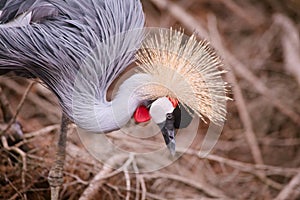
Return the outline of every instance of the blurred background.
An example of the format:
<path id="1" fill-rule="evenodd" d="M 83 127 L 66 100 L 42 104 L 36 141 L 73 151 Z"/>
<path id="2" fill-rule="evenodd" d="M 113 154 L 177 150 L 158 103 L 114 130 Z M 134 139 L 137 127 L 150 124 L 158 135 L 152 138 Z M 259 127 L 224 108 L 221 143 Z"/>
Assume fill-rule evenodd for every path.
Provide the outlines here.
<path id="1" fill-rule="evenodd" d="M 195 34 L 199 40 L 204 39 L 209 41 L 224 61 L 224 69 L 229 72 L 223 78 L 231 85 L 228 96 L 234 99 L 228 103 L 227 120 L 220 139 L 210 155 L 205 158 L 200 158 L 197 153 L 200 148 L 207 125 L 201 123 L 198 129 L 198 133 L 188 151 L 166 168 L 149 173 L 139 173 L 133 158 L 120 158 L 111 161 L 115 168 L 121 167 L 119 171 L 110 168 L 93 158 L 86 150 L 79 139 L 74 125 L 70 125 L 68 140 L 64 179 L 65 183 L 61 195 L 61 199 L 228 199 L 300 199 L 300 49 L 299 31 L 300 27 L 300 0 L 142 0 L 146 17 L 146 27 L 172 27 L 183 31 L 188 35 Z M 13 76 L 0 77 L 1 95 L 1 102 L 9 102 L 12 115 L 16 117 L 18 123 L 11 124 L 7 131 L 7 113 L 2 111 L 0 129 L 7 132 L 1 139 L 0 150 L 0 199 L 49 199 L 50 190 L 47 180 L 48 173 L 55 156 L 57 135 L 59 128 L 61 113 L 56 97 L 39 83 L 32 84 L 31 81 Z M 127 173 L 128 168 L 136 169 L 135 173 Z M 23 139 L 8 136 L 17 136 L 24 133 Z M 8 109 L 7 104 L 1 108 Z"/>

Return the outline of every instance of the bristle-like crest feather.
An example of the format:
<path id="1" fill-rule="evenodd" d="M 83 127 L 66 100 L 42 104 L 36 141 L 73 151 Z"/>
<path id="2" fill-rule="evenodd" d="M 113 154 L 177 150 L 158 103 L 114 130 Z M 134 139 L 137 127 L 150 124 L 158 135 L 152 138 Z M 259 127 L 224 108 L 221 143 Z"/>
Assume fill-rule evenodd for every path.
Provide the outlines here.
<path id="1" fill-rule="evenodd" d="M 177 31 L 161 29 L 160 31 L 150 34 L 145 40 L 141 49 L 137 54 L 137 58 L 143 72 L 151 75 L 154 84 L 151 86 L 146 86 L 142 90 L 147 90 L 148 98 L 154 99 L 164 96 L 169 96 L 177 99 L 185 106 L 190 108 L 204 121 L 204 116 L 213 122 L 219 124 L 225 120 L 226 110 L 226 102 L 229 98 L 226 97 L 226 85 L 221 76 L 224 72 L 222 69 L 222 61 L 210 44 L 204 40 L 198 41 L 194 34 L 190 37 L 185 36 L 181 31 Z"/>

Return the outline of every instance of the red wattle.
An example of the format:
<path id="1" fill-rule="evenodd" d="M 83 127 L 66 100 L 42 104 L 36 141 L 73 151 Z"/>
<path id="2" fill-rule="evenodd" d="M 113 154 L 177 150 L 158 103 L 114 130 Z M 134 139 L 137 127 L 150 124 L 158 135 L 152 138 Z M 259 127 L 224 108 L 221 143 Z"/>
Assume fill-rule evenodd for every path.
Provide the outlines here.
<path id="1" fill-rule="evenodd" d="M 168 98 L 172 104 L 175 109 L 178 105 L 178 100 L 170 97 L 168 97 Z"/>
<path id="2" fill-rule="evenodd" d="M 137 123 L 146 122 L 150 120 L 151 118 L 151 117 L 147 108 L 145 107 L 147 106 L 142 105 L 140 106 L 136 109 L 136 110 L 134 114 L 134 118 Z"/>

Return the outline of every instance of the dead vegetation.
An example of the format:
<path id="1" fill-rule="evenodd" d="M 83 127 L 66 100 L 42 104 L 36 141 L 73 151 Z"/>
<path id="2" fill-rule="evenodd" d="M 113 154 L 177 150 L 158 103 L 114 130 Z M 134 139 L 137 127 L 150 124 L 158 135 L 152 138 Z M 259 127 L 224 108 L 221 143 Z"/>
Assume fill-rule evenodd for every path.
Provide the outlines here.
<path id="1" fill-rule="evenodd" d="M 176 161 L 166 168 L 149 173 L 139 173 L 134 156 L 124 157 L 112 157 L 110 163 L 120 170 L 112 169 L 93 158 L 82 145 L 72 124 L 68 136 L 67 155 L 65 169 L 65 183 L 61 195 L 61 199 L 182 199 L 262 199 L 291 200 L 300 198 L 300 50 L 299 33 L 300 25 L 300 0 L 242 0 L 188 0 L 143 0 L 147 21 L 147 26 L 183 28 L 188 35 L 195 32 L 199 38 L 207 38 L 224 60 L 225 67 L 228 72 L 224 78 L 232 85 L 230 96 L 235 100 L 228 103 L 228 118 L 221 137 L 211 154 L 203 159 L 196 154 L 201 146 L 203 127 L 199 128 L 198 135 L 189 149 Z M 2 89 L 0 97 L 2 103 L 1 128 L 0 169 L 0 199 L 49 199 L 49 186 L 47 182 L 47 176 L 55 155 L 57 135 L 55 134 L 59 128 L 60 110 L 55 97 L 39 84 L 32 84 L 27 80 L 15 77 L 0 77 L 0 85 Z M 129 169 L 133 170 L 137 173 L 128 173 Z"/>

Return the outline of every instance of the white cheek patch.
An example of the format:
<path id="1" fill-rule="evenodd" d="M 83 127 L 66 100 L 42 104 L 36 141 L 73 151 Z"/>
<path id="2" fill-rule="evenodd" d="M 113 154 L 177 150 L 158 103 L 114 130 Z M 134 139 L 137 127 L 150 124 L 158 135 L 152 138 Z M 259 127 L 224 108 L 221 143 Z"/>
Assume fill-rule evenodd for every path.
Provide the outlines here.
<path id="1" fill-rule="evenodd" d="M 172 113 L 174 109 L 173 105 L 167 97 L 162 97 L 153 102 L 150 108 L 150 114 L 154 122 L 157 124 L 164 122 L 166 119 L 166 114 L 168 113 Z"/>

